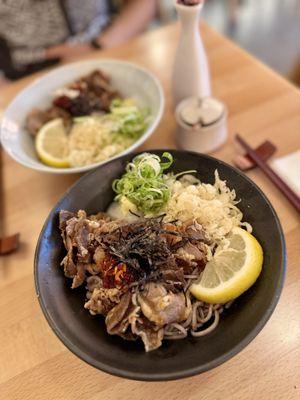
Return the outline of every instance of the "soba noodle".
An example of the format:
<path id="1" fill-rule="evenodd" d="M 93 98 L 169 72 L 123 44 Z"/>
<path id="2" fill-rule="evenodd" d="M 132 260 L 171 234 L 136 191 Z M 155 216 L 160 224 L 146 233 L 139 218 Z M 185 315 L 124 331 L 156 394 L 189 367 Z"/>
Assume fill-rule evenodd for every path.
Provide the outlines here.
<path id="1" fill-rule="evenodd" d="M 180 323 L 172 323 L 164 327 L 164 339 L 171 340 L 184 339 L 189 333 L 194 337 L 199 337 L 204 336 L 212 332 L 218 325 L 221 313 L 226 309 L 230 307 L 233 301 L 229 302 L 224 305 L 220 304 L 209 304 L 197 300 L 189 293 L 188 289 L 190 286 L 198 277 L 196 270 L 190 275 L 185 275 L 186 282 L 184 288 L 184 292 L 185 294 L 187 307 L 192 308 L 186 320 Z"/>

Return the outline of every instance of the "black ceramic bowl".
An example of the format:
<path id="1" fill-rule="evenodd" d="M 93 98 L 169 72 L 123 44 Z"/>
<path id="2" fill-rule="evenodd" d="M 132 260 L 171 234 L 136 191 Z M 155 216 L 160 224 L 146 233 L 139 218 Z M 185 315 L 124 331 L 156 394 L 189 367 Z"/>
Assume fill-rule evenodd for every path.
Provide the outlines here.
<path id="1" fill-rule="evenodd" d="M 223 315 L 217 328 L 210 334 L 198 339 L 190 337 L 182 340 L 164 342 L 160 349 L 145 354 L 141 341 L 128 342 L 116 336 L 111 336 L 106 333 L 104 321 L 101 316 L 92 316 L 83 307 L 85 296 L 84 288 L 70 290 L 70 282 L 64 277 L 62 269 L 59 265 L 65 253 L 58 227 L 58 214 L 61 209 L 73 211 L 84 209 L 89 214 L 105 210 L 114 197 L 111 188 L 112 181 L 123 173 L 126 164 L 134 155 L 128 155 L 112 161 L 83 176 L 62 198 L 53 209 L 46 221 L 39 238 L 35 256 L 35 281 L 37 294 L 43 311 L 52 329 L 67 347 L 80 358 L 93 366 L 109 373 L 128 378 L 142 380 L 171 380 L 194 375 L 210 369 L 224 362 L 239 352 L 258 334 L 270 317 L 278 301 L 283 286 L 285 271 L 285 244 L 281 226 L 277 216 L 269 201 L 258 187 L 242 173 L 228 165 L 212 157 L 191 152 L 171 151 L 174 157 L 173 172 L 195 169 L 199 178 L 204 182 L 214 182 L 214 169 L 218 169 L 221 178 L 227 180 L 228 186 L 236 190 L 237 197 L 241 199 L 239 206 L 244 214 L 244 219 L 252 224 L 256 236 L 264 249 L 264 263 L 262 273 L 254 286 L 236 300 L 231 308 Z M 160 155 L 163 151 L 152 151 Z"/>

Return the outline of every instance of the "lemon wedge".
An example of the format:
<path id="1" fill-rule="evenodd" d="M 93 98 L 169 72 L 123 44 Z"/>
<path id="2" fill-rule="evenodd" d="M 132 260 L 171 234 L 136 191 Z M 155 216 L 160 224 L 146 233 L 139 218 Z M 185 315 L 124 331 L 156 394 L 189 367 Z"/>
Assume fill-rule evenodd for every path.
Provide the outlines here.
<path id="1" fill-rule="evenodd" d="M 261 272 L 263 261 L 263 252 L 261 246 L 254 236 L 239 227 L 235 227 L 228 238 L 228 244 L 219 245 L 213 258 L 207 263 L 203 272 L 198 281 L 191 285 L 190 290 L 193 295 L 198 299 L 210 303 L 225 303 L 236 298 L 254 284 Z"/>
<path id="2" fill-rule="evenodd" d="M 68 157 L 69 150 L 67 133 L 63 123 L 63 119 L 57 118 L 45 124 L 38 132 L 36 137 L 35 144 L 36 151 L 38 155 L 42 162 L 50 166 L 59 168 L 70 167 Z"/>

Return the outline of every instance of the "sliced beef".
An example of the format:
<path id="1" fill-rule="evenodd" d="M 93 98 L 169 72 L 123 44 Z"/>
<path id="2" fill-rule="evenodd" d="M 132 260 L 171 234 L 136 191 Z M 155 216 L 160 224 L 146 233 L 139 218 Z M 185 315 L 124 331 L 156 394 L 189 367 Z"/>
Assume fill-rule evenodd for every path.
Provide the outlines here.
<path id="1" fill-rule="evenodd" d="M 194 267 L 203 268 L 205 265 L 207 260 L 206 257 L 206 249 L 204 243 L 206 243 L 207 239 L 201 225 L 194 220 L 189 220 L 184 223 L 181 229 L 185 236 L 185 240 L 180 243 L 175 244 L 177 248 L 173 247 L 173 250 L 177 251 L 175 255 L 178 263 L 183 266 L 185 275 L 190 273 L 196 268 Z"/>
<path id="2" fill-rule="evenodd" d="M 45 123 L 49 121 L 49 119 L 46 111 L 44 111 L 34 108 L 29 113 L 26 118 L 26 127 L 30 134 L 34 136 L 36 135 L 39 130 Z"/>
<path id="3" fill-rule="evenodd" d="M 164 332 L 163 328 L 157 327 L 146 318 L 142 316 L 134 321 L 132 324 L 132 332 L 141 338 L 144 344 L 146 352 L 152 351 L 160 347 L 162 343 Z"/>
<path id="4" fill-rule="evenodd" d="M 188 220 L 183 224 L 182 229 L 189 237 L 191 242 L 207 242 L 208 240 L 202 227 L 196 220 Z"/>
<path id="5" fill-rule="evenodd" d="M 133 332 L 132 328 L 140 317 L 140 307 L 133 304 L 131 294 L 128 292 L 123 295 L 121 302 L 110 311 L 106 318 L 107 332 L 112 335 L 117 335 L 127 340 L 137 340 L 137 335 Z"/>
<path id="6" fill-rule="evenodd" d="M 59 107 L 53 106 L 46 110 L 34 109 L 30 111 L 26 118 L 26 127 L 31 135 L 35 136 L 42 127 L 46 123 L 57 118 L 61 118 L 63 120 L 66 130 L 70 128 L 72 122 L 71 115 L 66 111 Z"/>
<path id="7" fill-rule="evenodd" d="M 93 292 L 96 287 L 98 289 L 103 288 L 103 284 L 102 279 L 98 276 L 93 276 L 95 275 L 88 277 L 86 281 L 87 281 L 87 285 L 86 288 L 88 291 L 88 296 L 87 294 L 88 299 L 90 299 Z"/>
<path id="8" fill-rule="evenodd" d="M 182 267 L 178 268 L 167 268 L 162 270 L 160 275 L 159 282 L 162 282 L 165 288 L 173 292 L 177 292 L 177 291 L 182 289 L 184 285 L 184 271 Z"/>
<path id="9" fill-rule="evenodd" d="M 89 300 L 85 303 L 84 307 L 90 311 L 90 313 L 94 315 L 97 314 L 107 315 L 110 311 L 112 309 L 120 302 L 120 297 L 122 296 L 122 292 L 114 287 L 113 289 L 99 288 L 95 287 L 91 295 Z"/>
<path id="10" fill-rule="evenodd" d="M 93 258 L 97 266 L 101 266 L 101 265 L 104 260 L 106 256 L 105 252 L 103 248 L 99 246 L 99 247 L 96 248 Z"/>
<path id="11" fill-rule="evenodd" d="M 145 289 L 138 294 L 138 302 L 144 315 L 151 321 L 160 327 L 173 322 L 179 322 L 185 319 L 186 313 L 185 295 L 182 293 L 175 294 L 167 291 L 163 284 L 150 283 L 145 286 Z"/>
<path id="12" fill-rule="evenodd" d="M 90 115 L 91 113 L 98 112 L 108 112 L 110 107 L 111 102 L 113 99 L 121 97 L 119 93 L 111 87 L 109 78 L 102 71 L 96 70 L 90 74 L 81 78 L 70 85 L 68 89 L 76 90 L 79 94 L 74 97 L 70 97 L 66 94 L 65 94 L 54 99 L 53 105 L 63 110 L 72 116 Z"/>
<path id="13" fill-rule="evenodd" d="M 169 246 L 173 248 L 173 246 L 174 246 L 182 241 L 182 238 L 180 234 L 179 230 L 179 229 L 176 225 L 172 224 L 163 224 L 163 227 L 166 232 L 162 233 L 161 236 L 165 238 Z"/>
<path id="14" fill-rule="evenodd" d="M 76 228 L 75 237 L 77 248 L 77 254 L 78 260 L 87 263 L 91 261 L 91 254 L 88 249 L 89 245 L 89 235 L 92 231 L 89 222 L 86 220 L 82 220 L 77 223 Z"/>
<path id="15" fill-rule="evenodd" d="M 85 279 L 87 270 L 91 274 L 96 274 L 100 272 L 99 266 L 94 262 L 93 258 L 95 251 L 95 232 L 100 227 L 100 223 L 97 221 L 88 219 L 85 212 L 81 210 L 76 214 L 63 210 L 59 213 L 59 222 L 65 247 L 67 251 L 67 254 L 62 262 L 64 268 L 64 272 L 66 276 L 73 279 L 72 288 L 75 288 L 81 285 Z"/>
<path id="16" fill-rule="evenodd" d="M 101 243 L 107 242 L 110 240 L 118 240 L 120 236 L 120 232 L 119 229 L 123 224 L 124 226 L 125 222 L 120 220 L 116 221 L 110 221 L 102 220 L 102 221 L 99 228 L 96 233 L 95 237 L 98 242 Z"/>
<path id="17" fill-rule="evenodd" d="M 93 263 L 90 263 L 86 264 L 86 270 L 92 275 L 98 275 L 100 274 L 101 276 L 102 269 L 100 264 Z"/>
<path id="18" fill-rule="evenodd" d="M 77 263 L 76 268 L 76 273 L 74 277 L 73 276 L 73 280 L 71 288 L 74 289 L 78 287 L 84 283 L 86 276 L 86 265 L 83 263 Z"/>
<path id="19" fill-rule="evenodd" d="M 59 107 L 53 106 L 46 110 L 46 113 L 48 121 L 60 118 L 63 120 L 64 125 L 68 131 L 70 128 L 72 123 L 72 119 L 70 114 L 68 112 L 61 108 Z"/>
<path id="20" fill-rule="evenodd" d="M 108 333 L 118 335 L 128 340 L 133 340 L 139 337 L 142 339 L 146 351 L 151 351 L 161 346 L 163 335 L 163 329 L 155 325 L 144 316 L 140 314 L 140 307 L 133 304 L 132 299 L 132 294 L 128 292 L 123 295 L 123 296 L 119 304 L 114 307 L 108 314 L 106 318 L 106 324 Z"/>
<path id="21" fill-rule="evenodd" d="M 204 252 L 197 246 L 191 243 L 186 243 L 178 252 L 181 257 L 189 260 L 194 262 L 198 265 L 205 265 L 206 260 L 206 256 Z"/>
<path id="22" fill-rule="evenodd" d="M 118 305 L 113 308 L 108 314 L 106 318 L 106 323 L 107 329 L 109 333 L 122 321 L 124 317 L 126 312 L 128 309 L 131 302 L 131 294 L 128 290 L 122 297 Z"/>
<path id="23" fill-rule="evenodd" d="M 109 215 L 107 213 L 103 212 L 99 212 L 96 214 L 90 215 L 89 218 L 91 221 L 95 221 L 101 223 L 99 224 L 103 224 L 111 221 L 111 219 Z"/>
<path id="24" fill-rule="evenodd" d="M 79 262 L 87 263 L 91 262 L 91 255 L 88 250 L 89 244 L 89 234 L 92 232 L 93 228 L 86 219 L 73 217 L 74 218 L 69 219 L 66 224 L 65 235 L 71 239 L 72 246 L 76 252 L 76 257 Z"/>
<path id="25" fill-rule="evenodd" d="M 66 229 L 67 221 L 74 217 L 76 215 L 72 212 L 70 212 L 65 210 L 61 210 L 59 214 L 59 226 L 60 230 L 64 231 Z"/>
<path id="26" fill-rule="evenodd" d="M 66 256 L 63 259 L 61 263 L 61 264 L 64 268 L 64 273 L 66 277 L 70 278 L 74 278 L 77 272 L 77 267 L 74 262 L 73 259 L 73 255 L 71 239 L 67 237 L 66 242 L 66 247 L 68 251 Z"/>

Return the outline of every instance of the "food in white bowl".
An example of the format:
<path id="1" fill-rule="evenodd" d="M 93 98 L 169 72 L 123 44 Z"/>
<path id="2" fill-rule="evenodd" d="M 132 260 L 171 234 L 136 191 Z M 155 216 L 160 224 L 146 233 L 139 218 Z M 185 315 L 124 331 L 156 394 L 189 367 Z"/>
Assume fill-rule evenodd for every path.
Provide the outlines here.
<path id="1" fill-rule="evenodd" d="M 35 140 L 35 146 L 37 154 L 41 161 L 47 165 L 54 167 L 78 167 L 104 161 L 128 148 L 142 135 L 151 119 L 148 109 L 138 107 L 135 101 L 129 98 L 123 99 L 121 94 L 116 91 L 111 85 L 109 76 L 98 69 L 68 85 L 57 90 L 51 105 L 47 110 L 35 108 L 26 116 L 26 127 Z"/>
<path id="2" fill-rule="evenodd" d="M 112 60 L 93 60 L 68 65 L 54 70 L 25 88 L 14 100 L 5 112 L 1 128 L 1 141 L 5 150 L 18 162 L 28 167 L 45 172 L 62 173 L 85 172 L 115 157 L 126 154 L 140 146 L 153 132 L 159 122 L 163 112 L 164 100 L 162 89 L 156 78 L 147 71 L 133 64 Z M 86 91 L 87 81 L 89 87 Z"/>

